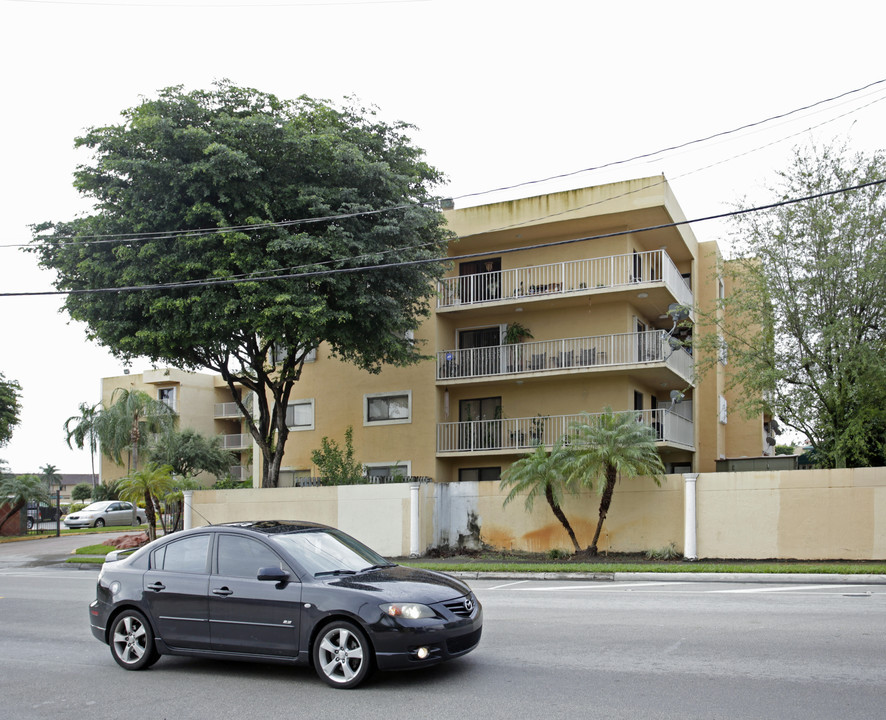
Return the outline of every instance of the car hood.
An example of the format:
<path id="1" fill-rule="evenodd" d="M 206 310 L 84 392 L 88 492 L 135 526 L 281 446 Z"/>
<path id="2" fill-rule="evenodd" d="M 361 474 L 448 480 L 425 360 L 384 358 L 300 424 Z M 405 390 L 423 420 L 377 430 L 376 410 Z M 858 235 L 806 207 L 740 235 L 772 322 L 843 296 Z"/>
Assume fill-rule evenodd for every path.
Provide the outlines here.
<path id="1" fill-rule="evenodd" d="M 427 604 L 441 602 L 466 595 L 471 592 L 469 587 L 455 578 L 441 573 L 395 565 L 390 567 L 357 574 L 324 579 L 325 583 L 332 586 L 367 592 L 378 593 L 381 600 L 420 602 Z"/>

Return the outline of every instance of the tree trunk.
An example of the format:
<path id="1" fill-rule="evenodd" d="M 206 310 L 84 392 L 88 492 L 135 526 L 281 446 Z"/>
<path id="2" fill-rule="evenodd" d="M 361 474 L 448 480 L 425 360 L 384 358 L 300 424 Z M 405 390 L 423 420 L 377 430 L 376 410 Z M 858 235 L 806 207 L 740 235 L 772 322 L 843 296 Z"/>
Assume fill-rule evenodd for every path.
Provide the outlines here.
<path id="1" fill-rule="evenodd" d="M 150 492 L 145 491 L 145 506 L 148 525 L 148 529 L 149 541 L 152 541 L 156 539 L 156 518 L 153 501 Z"/>
<path id="2" fill-rule="evenodd" d="M 566 530 L 573 544 L 575 553 L 581 551 L 574 532 L 569 522 L 559 505 L 554 502 L 553 493 L 550 485 L 546 485 L 545 492 L 546 499 L 554 514 Z"/>
<path id="3" fill-rule="evenodd" d="M 599 510 L 599 519 L 591 545 L 588 550 L 592 556 L 596 556 L 598 552 L 597 543 L 605 520 L 610 507 L 617 478 L 616 470 L 614 466 L 610 465 L 606 467 L 606 484 L 601 499 Z"/>

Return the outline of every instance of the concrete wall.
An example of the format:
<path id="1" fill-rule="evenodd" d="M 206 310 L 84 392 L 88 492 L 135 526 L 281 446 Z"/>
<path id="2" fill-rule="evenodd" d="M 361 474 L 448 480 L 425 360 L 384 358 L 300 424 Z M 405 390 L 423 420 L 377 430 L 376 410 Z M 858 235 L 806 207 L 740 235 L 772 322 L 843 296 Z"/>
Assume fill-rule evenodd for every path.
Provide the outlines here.
<path id="1" fill-rule="evenodd" d="M 700 473 L 697 482 L 697 553 L 699 558 L 749 558 L 886 560 L 886 467 L 848 470 L 721 473 Z M 248 519 L 306 519 L 338 526 L 388 556 L 407 556 L 410 549 L 410 485 L 405 484 L 194 492 L 194 525 Z M 573 550 L 568 536 L 542 497 L 536 500 L 531 512 L 526 510 L 524 496 L 503 507 L 506 494 L 491 482 L 421 484 L 419 499 L 419 548 L 422 553 L 433 547 L 491 548 L 543 552 L 553 549 Z M 649 477 L 619 481 L 598 545 L 600 552 L 641 552 L 674 544 L 682 553 L 684 545 L 684 476 L 669 474 L 658 488 Z M 590 544 L 597 521 L 599 498 L 594 493 L 567 494 L 562 507 L 583 549 Z"/>

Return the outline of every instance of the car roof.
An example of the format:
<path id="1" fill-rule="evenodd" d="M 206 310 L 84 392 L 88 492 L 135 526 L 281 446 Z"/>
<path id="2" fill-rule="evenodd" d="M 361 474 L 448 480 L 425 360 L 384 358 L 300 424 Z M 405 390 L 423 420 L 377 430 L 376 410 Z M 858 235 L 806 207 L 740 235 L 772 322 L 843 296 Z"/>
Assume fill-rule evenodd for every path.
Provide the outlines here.
<path id="1" fill-rule="evenodd" d="M 242 529 L 264 534 L 268 535 L 275 534 L 281 534 L 301 532 L 315 530 L 332 530 L 331 526 L 309 521 L 281 520 L 267 520 L 263 521 L 248 521 L 230 522 L 211 526 L 213 527 Z"/>

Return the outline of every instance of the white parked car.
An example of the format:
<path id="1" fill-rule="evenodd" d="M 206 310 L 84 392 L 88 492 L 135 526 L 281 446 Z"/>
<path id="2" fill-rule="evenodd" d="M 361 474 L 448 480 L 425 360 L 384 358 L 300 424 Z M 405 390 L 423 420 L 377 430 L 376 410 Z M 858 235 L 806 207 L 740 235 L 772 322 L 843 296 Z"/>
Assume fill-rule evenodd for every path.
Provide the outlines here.
<path id="1" fill-rule="evenodd" d="M 70 514 L 64 518 L 63 522 L 69 528 L 97 527 L 108 526 L 128 526 L 132 524 L 132 517 L 133 507 L 131 503 L 122 501 L 113 500 L 92 503 L 81 510 Z M 142 524 L 146 522 L 146 514 L 144 508 L 137 508 L 137 524 Z"/>

